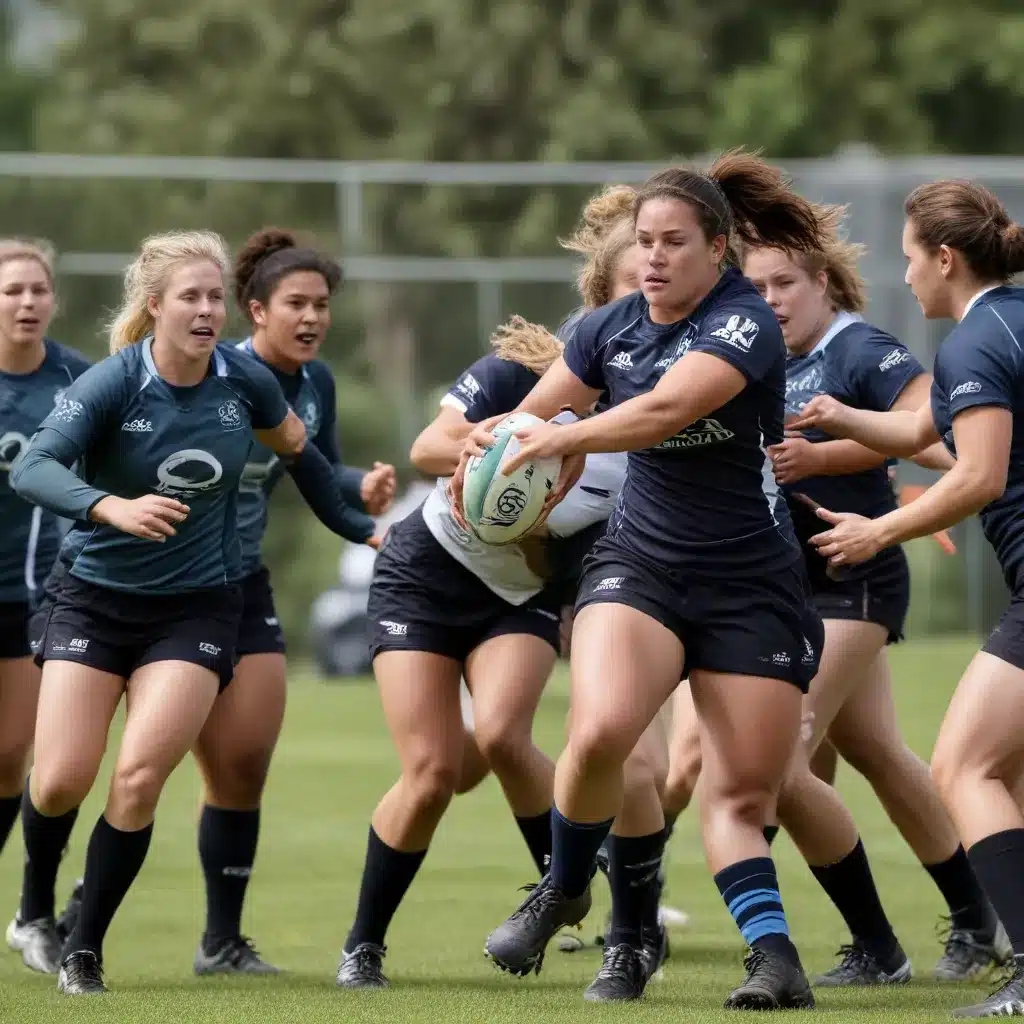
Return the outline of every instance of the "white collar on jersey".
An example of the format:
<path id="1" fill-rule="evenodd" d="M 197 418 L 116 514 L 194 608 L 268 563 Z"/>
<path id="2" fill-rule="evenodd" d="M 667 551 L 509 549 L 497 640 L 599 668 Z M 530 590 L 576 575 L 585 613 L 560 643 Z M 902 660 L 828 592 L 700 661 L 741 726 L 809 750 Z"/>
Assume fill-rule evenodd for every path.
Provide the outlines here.
<path id="1" fill-rule="evenodd" d="M 152 354 L 153 336 L 147 336 L 140 343 L 142 347 L 142 360 L 148 374 L 158 379 L 162 379 L 156 366 Z M 228 370 L 227 364 L 220 352 L 214 347 L 213 355 L 215 374 L 220 377 L 227 376 Z"/>
<path id="2" fill-rule="evenodd" d="M 967 314 L 972 308 L 984 295 L 1001 286 L 998 284 L 984 287 L 971 297 L 967 304 L 965 305 L 961 320 L 965 318 Z"/>
<path id="3" fill-rule="evenodd" d="M 863 317 L 854 313 L 844 311 L 838 313 L 820 340 L 806 354 L 807 356 L 825 349 L 830 342 L 851 324 L 863 321 Z"/>

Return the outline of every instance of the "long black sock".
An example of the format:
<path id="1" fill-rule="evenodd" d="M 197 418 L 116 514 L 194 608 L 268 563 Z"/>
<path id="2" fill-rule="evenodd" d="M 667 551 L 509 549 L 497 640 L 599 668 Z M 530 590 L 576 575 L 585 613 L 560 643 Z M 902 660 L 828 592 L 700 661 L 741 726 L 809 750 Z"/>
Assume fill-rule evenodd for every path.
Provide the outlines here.
<path id="1" fill-rule="evenodd" d="M 993 938 L 997 925 L 995 915 L 980 885 L 964 849 L 960 845 L 952 857 L 940 863 L 923 865 L 941 892 L 950 911 L 953 928 L 984 934 L 988 938 Z"/>
<path id="2" fill-rule="evenodd" d="M 350 952 L 361 943 L 368 942 L 383 947 L 386 933 L 392 919 L 422 863 L 427 851 L 405 852 L 394 849 L 382 841 L 371 825 L 355 921 L 345 943 L 345 950 Z"/>
<path id="3" fill-rule="evenodd" d="M 837 863 L 824 866 L 810 865 L 810 869 L 842 916 L 854 940 L 870 952 L 886 967 L 896 967 L 903 958 L 902 951 L 881 904 L 862 842 L 858 839 L 857 844 L 849 854 Z"/>
<path id="4" fill-rule="evenodd" d="M 610 835 L 607 842 L 609 854 L 609 881 L 612 898 L 612 918 L 606 941 L 608 947 L 624 943 L 639 947 L 647 933 L 653 934 L 656 930 L 659 893 L 658 875 L 668 831 L 663 829 L 656 833 L 641 837 L 624 837 Z"/>
<path id="5" fill-rule="evenodd" d="M 134 831 L 123 831 L 112 827 L 102 815 L 92 832 L 87 851 L 82 903 L 78 919 L 65 944 L 64 955 L 81 950 L 92 950 L 102 961 L 102 945 L 110 923 L 144 863 L 152 837 L 153 825 Z"/>
<path id="6" fill-rule="evenodd" d="M 24 795 L 20 794 L 15 796 L 0 798 L 0 851 L 2 851 L 18 817 Z"/>
<path id="7" fill-rule="evenodd" d="M 55 916 L 55 888 L 60 862 L 78 814 L 77 807 L 61 816 L 51 817 L 43 815 L 33 806 L 27 783 L 22 802 L 22 825 L 26 855 L 23 880 L 20 915 L 22 922 Z"/>
<path id="8" fill-rule="evenodd" d="M 547 872 L 552 848 L 551 825 L 551 812 L 548 810 L 539 815 L 528 817 L 516 817 L 516 822 L 521 832 L 541 877 Z"/>
<path id="9" fill-rule="evenodd" d="M 780 830 L 780 826 L 778 824 L 764 825 L 762 831 L 766 841 L 770 847 L 772 845 Z"/>
<path id="10" fill-rule="evenodd" d="M 594 871 L 597 852 L 608 835 L 614 819 L 593 823 L 578 823 L 565 818 L 556 808 L 552 808 L 552 850 L 550 872 L 552 882 L 563 894 L 571 899 L 578 897 L 586 890 Z"/>
<path id="11" fill-rule="evenodd" d="M 988 836 L 974 844 L 968 852 L 968 857 L 976 875 L 1006 931 L 1016 955 L 1024 955 L 1024 829 L 1011 829 Z"/>
<path id="12" fill-rule="evenodd" d="M 257 848 L 260 823 L 260 810 L 231 810 L 205 805 L 201 814 L 198 837 L 199 854 L 205 878 L 207 906 L 207 916 L 203 943 L 207 953 L 212 953 L 227 940 L 240 935 L 243 904 Z"/>

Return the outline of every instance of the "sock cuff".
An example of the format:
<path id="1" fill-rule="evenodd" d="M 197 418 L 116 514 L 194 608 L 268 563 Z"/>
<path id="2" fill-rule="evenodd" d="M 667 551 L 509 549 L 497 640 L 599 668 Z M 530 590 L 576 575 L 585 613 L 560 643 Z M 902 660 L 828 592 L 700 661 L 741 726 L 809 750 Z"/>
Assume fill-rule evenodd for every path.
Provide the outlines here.
<path id="1" fill-rule="evenodd" d="M 611 827 L 615 818 L 611 818 L 596 822 L 580 822 L 567 818 L 553 805 L 551 812 L 552 818 L 561 822 L 572 829 L 581 830 L 603 830 L 607 832 Z"/>
<path id="2" fill-rule="evenodd" d="M 370 851 L 376 849 L 381 855 L 390 856 L 396 858 L 404 858 L 422 860 L 428 852 L 426 848 L 419 851 L 405 851 L 392 847 L 379 837 L 371 823 L 369 830 L 368 846 Z"/>
<path id="3" fill-rule="evenodd" d="M 623 837 L 612 834 L 608 835 L 609 849 L 609 854 L 619 859 L 628 860 L 639 858 L 647 858 L 660 857 L 664 849 L 666 838 L 665 829 L 644 836 L 632 837 Z"/>
<path id="4" fill-rule="evenodd" d="M 97 822 L 96 828 L 110 836 L 118 838 L 122 842 L 148 842 L 152 835 L 154 825 L 153 821 L 139 830 L 121 830 L 110 824 L 105 815 L 101 814 Z"/>
<path id="5" fill-rule="evenodd" d="M 259 807 L 251 809 L 245 809 L 223 808 L 212 804 L 204 803 L 201 814 L 204 816 L 217 817 L 226 819 L 243 820 L 247 820 L 259 817 L 261 812 Z"/>
<path id="6" fill-rule="evenodd" d="M 515 821 L 522 823 L 544 822 L 549 822 L 552 812 L 551 808 L 535 815 L 514 815 Z"/>
<path id="7" fill-rule="evenodd" d="M 715 874 L 714 880 L 723 898 L 728 902 L 728 893 L 734 886 L 747 883 L 754 877 L 761 876 L 764 886 L 778 889 L 776 868 L 771 857 L 759 857 L 741 861 L 727 867 Z"/>

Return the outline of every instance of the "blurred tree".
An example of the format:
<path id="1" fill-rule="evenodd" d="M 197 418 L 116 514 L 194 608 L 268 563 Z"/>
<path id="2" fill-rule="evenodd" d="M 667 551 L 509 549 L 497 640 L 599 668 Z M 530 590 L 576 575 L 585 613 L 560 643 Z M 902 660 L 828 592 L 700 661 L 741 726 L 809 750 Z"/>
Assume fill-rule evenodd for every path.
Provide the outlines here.
<path id="1" fill-rule="evenodd" d="M 52 88 L 38 111 L 37 144 L 50 151 L 351 159 L 470 160 L 667 160 L 743 143 L 782 157 L 823 155 L 849 142 L 871 143 L 886 151 L 1015 152 L 1024 108 L 1024 15 L 1017 0 L 780 0 L 756 6 L 742 0 L 517 0 L 419 0 L 292 0 L 284 7 L 271 0 L 156 0 L 52 0 L 78 27 L 55 60 Z M 469 289 L 389 285 L 347 290 L 337 306 L 346 339 L 365 336 L 330 356 L 345 379 L 340 416 L 350 455 L 362 462 L 384 454 L 404 464 L 395 427 L 396 405 L 449 379 L 482 349 Z M 144 231 L 202 225 L 218 228 L 235 244 L 259 224 L 275 222 L 310 228 L 330 247 L 340 245 L 332 186 L 193 183 L 77 182 L 41 185 L 10 216 L 46 226 L 62 246 L 130 250 Z M 551 255 L 577 215 L 588 189 L 437 187 L 367 188 L 364 221 L 367 251 L 427 255 Z M 553 324 L 573 301 L 568 288 L 517 292 L 517 311 Z M 300 535 L 289 515 L 289 534 L 273 537 L 283 564 L 296 554 Z M 94 289 L 82 286 L 80 302 L 95 301 Z M 85 322 L 84 306 L 70 319 Z"/>

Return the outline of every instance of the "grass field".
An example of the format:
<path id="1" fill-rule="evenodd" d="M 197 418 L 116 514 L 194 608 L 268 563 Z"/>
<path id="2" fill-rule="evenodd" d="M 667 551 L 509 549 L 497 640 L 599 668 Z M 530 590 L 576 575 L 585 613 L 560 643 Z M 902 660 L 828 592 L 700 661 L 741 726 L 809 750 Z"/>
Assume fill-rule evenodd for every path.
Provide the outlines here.
<path id="1" fill-rule="evenodd" d="M 309 677 L 294 678 L 286 725 L 264 807 L 263 832 L 245 923 L 262 953 L 289 972 L 284 977 L 246 981 L 194 978 L 190 964 L 203 919 L 202 878 L 194 846 L 198 783 L 191 761 L 180 767 L 164 795 L 148 862 L 110 932 L 105 956 L 110 997 L 72 1002 L 56 994 L 54 979 L 29 973 L 6 948 L 0 955 L 0 1021 L 234 1022 L 379 1021 L 548 1021 L 635 1019 L 650 1021 L 737 1019 L 719 1008 L 726 993 L 742 977 L 740 940 L 704 864 L 693 815 L 683 818 L 670 849 L 668 901 L 692 914 L 690 929 L 673 934 L 673 957 L 638 1007 L 595 1007 L 581 1000 L 600 960 L 597 948 L 568 956 L 550 948 L 543 974 L 521 981 L 496 972 L 481 955 L 484 937 L 517 904 L 517 887 L 532 878 L 528 856 L 493 779 L 453 804 L 414 886 L 393 925 L 385 967 L 394 987 L 386 993 L 338 992 L 333 983 L 338 953 L 353 913 L 370 811 L 394 776 L 396 762 L 372 685 L 326 685 Z M 820 994 L 818 1012 L 835 1021 L 943 1020 L 951 1008 L 974 1000 L 990 986 L 943 987 L 927 979 L 940 950 L 935 931 L 943 901 L 861 781 L 844 765 L 837 782 L 862 830 L 886 907 L 919 978 L 906 988 Z M 930 641 L 897 647 L 893 654 L 900 718 L 912 746 L 927 758 L 951 690 L 975 647 L 970 641 Z M 845 935 L 839 920 L 785 836 L 775 844 L 782 890 L 796 942 L 809 972 L 826 968 Z M 560 673 L 546 693 L 536 732 L 542 747 L 558 753 L 567 705 L 566 679 Z M 81 865 L 88 833 L 101 807 L 101 785 L 83 810 L 60 881 L 61 902 Z M 12 913 L 19 888 L 21 841 L 17 833 L 0 862 L 0 891 Z M 607 888 L 598 883 L 596 905 L 583 934 L 591 940 L 607 907 Z"/>

